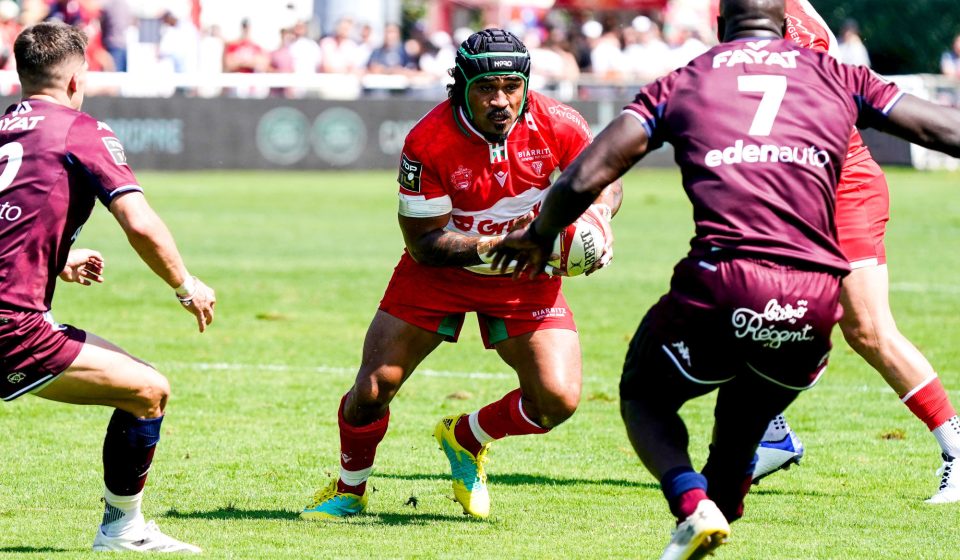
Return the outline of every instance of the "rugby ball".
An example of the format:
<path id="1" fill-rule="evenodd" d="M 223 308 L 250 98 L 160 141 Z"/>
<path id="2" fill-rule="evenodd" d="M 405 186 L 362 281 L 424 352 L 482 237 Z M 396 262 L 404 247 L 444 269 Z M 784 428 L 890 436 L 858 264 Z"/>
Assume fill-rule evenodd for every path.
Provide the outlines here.
<path id="1" fill-rule="evenodd" d="M 595 225 L 581 218 L 563 230 L 557 238 L 554 248 L 554 254 L 560 257 L 549 261 L 548 265 L 554 268 L 554 273 L 566 276 L 578 276 L 590 270 L 601 256 L 606 242 L 603 231 Z"/>

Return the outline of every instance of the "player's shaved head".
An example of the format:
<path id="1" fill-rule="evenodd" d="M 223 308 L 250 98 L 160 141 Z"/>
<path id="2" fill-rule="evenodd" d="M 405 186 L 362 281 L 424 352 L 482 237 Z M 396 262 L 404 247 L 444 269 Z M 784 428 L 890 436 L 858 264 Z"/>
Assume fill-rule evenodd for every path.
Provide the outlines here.
<path id="1" fill-rule="evenodd" d="M 718 18 L 718 35 L 721 41 L 728 41 L 745 37 L 763 37 L 772 36 L 783 37 L 785 21 L 785 0 L 720 0 L 720 14 Z"/>
<path id="2" fill-rule="evenodd" d="M 17 38 L 14 45 L 14 51 L 18 74 L 24 91 L 29 93 L 43 89 L 61 86 L 70 78 L 71 73 L 70 63 L 84 63 L 87 38 L 83 31 L 60 22 L 51 21 L 39 23 L 24 30 Z"/>

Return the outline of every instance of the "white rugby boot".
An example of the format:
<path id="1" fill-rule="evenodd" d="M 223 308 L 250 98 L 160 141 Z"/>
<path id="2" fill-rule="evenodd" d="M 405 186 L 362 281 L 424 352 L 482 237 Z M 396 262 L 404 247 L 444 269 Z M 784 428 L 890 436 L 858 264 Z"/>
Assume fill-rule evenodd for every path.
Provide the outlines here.
<path id="1" fill-rule="evenodd" d="M 929 499 L 925 500 L 926 503 L 935 504 L 953 503 L 960 501 L 960 472 L 958 472 L 960 465 L 956 464 L 955 458 L 945 453 L 942 453 L 943 463 L 936 473 L 941 477 L 938 491 Z"/>
<path id="2" fill-rule="evenodd" d="M 175 539 L 161 532 L 154 520 L 141 524 L 137 527 L 118 536 L 108 536 L 99 528 L 93 544 L 93 551 L 125 551 L 179 553 L 199 553 L 203 551 L 198 547 Z"/>
<path id="3" fill-rule="evenodd" d="M 661 555 L 660 560 L 692 560 L 704 558 L 718 547 L 726 542 L 730 535 L 730 526 L 723 514 L 712 500 L 706 499 L 699 502 L 694 512 L 676 527 L 672 535 L 671 540 Z"/>
<path id="4" fill-rule="evenodd" d="M 804 454 L 805 449 L 802 443 L 787 423 L 783 415 L 778 415 L 770 424 L 756 451 L 756 464 L 753 475 L 753 483 L 757 484 L 761 479 L 780 470 L 788 470 L 793 464 L 799 464 Z"/>

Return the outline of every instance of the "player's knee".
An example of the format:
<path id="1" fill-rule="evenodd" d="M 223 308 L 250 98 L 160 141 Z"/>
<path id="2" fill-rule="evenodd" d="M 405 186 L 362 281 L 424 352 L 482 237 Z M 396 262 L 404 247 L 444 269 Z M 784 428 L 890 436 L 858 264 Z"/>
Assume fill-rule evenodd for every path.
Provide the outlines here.
<path id="1" fill-rule="evenodd" d="M 580 398 L 578 393 L 567 393 L 565 394 L 554 394 L 542 395 L 538 397 L 534 407 L 535 408 L 533 420 L 540 426 L 547 429 L 551 429 L 563 423 L 573 415 L 578 407 Z"/>
<path id="2" fill-rule="evenodd" d="M 170 385 L 167 378 L 152 368 L 146 368 L 141 376 L 133 400 L 133 410 L 127 411 L 139 417 L 155 418 L 163 415 L 170 395 Z"/>

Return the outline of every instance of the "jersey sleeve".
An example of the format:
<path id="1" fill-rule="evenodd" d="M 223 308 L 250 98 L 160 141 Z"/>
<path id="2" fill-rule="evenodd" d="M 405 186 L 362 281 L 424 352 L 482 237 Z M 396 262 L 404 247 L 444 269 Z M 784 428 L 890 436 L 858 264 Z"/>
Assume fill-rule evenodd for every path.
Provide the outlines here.
<path id="1" fill-rule="evenodd" d="M 74 122 L 67 136 L 66 156 L 70 165 L 78 166 L 83 169 L 90 181 L 91 185 L 100 201 L 107 206 L 117 197 L 126 192 L 142 192 L 142 189 L 128 164 L 123 146 L 109 126 L 84 114 Z"/>
<path id="2" fill-rule="evenodd" d="M 859 114 L 857 122 L 857 126 L 861 128 L 882 126 L 892 109 L 904 94 L 896 84 L 879 76 L 866 67 L 841 64 L 836 63 L 841 79 L 856 102 Z"/>
<path id="3" fill-rule="evenodd" d="M 586 120 L 578 111 L 566 105 L 559 104 L 549 110 L 551 116 L 555 139 L 558 145 L 559 165 L 561 169 L 566 169 L 592 141 L 592 133 Z"/>
<path id="4" fill-rule="evenodd" d="M 648 150 L 652 151 L 661 147 L 666 140 L 666 128 L 664 124 L 664 112 L 679 71 L 674 72 L 642 88 L 633 101 L 623 109 L 623 114 L 637 118 L 643 126 L 649 139 L 648 144 Z"/>
<path id="5" fill-rule="evenodd" d="M 808 0 L 786 0 L 785 4 L 786 12 L 786 32 L 785 37 L 802 47 L 824 52 L 837 57 L 838 42 L 829 27 Z"/>
<path id="6" fill-rule="evenodd" d="M 399 195 L 399 215 L 415 218 L 427 218 L 445 215 L 452 211 L 452 201 L 444 186 L 436 167 L 430 159 L 427 150 L 423 149 L 415 139 L 408 135 L 401 156 L 398 173 Z"/>

